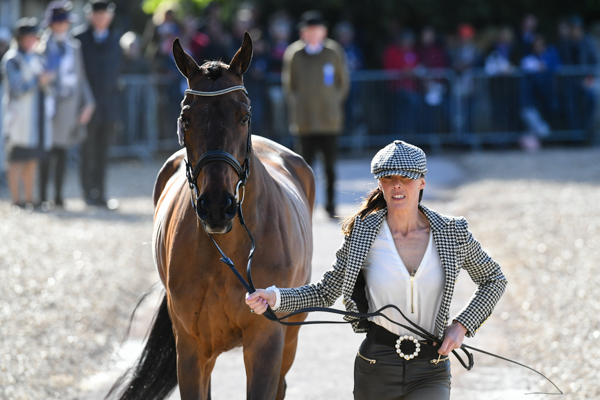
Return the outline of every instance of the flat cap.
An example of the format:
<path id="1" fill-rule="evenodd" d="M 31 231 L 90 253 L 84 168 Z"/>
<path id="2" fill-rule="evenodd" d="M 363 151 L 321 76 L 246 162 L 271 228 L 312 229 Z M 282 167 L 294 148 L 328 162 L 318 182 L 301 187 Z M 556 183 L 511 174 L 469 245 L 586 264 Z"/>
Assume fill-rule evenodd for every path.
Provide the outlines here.
<path id="1" fill-rule="evenodd" d="M 324 18 L 322 12 L 315 10 L 305 11 L 300 17 L 300 20 L 297 26 L 299 29 L 303 29 L 309 26 L 313 26 L 317 25 L 328 26 L 328 25 Z"/>
<path id="2" fill-rule="evenodd" d="M 418 179 L 425 176 L 427 172 L 426 163 L 426 156 L 422 149 L 413 145 L 407 143 L 403 141 L 396 140 L 379 151 L 372 160 L 371 165 L 371 172 L 376 179 L 386 176 L 393 175 L 398 175 L 414 179 Z"/>

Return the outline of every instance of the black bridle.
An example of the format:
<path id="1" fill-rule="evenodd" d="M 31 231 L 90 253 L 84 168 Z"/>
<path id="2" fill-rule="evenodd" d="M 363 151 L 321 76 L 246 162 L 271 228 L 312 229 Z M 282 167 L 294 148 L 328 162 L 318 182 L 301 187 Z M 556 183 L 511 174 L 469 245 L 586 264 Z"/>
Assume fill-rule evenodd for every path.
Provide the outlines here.
<path id="1" fill-rule="evenodd" d="M 248 293 L 254 293 L 256 289 L 252 280 L 251 263 L 256 248 L 254 239 L 243 218 L 242 206 L 245 195 L 245 188 L 250 170 L 250 158 L 252 150 L 250 122 L 249 124 L 245 160 L 241 166 L 236 158 L 229 153 L 221 150 L 210 150 L 201 155 L 194 168 L 185 159 L 187 181 L 191 190 L 191 203 L 205 231 L 221 255 L 221 261 L 228 266 Z M 227 162 L 238 174 L 239 180 L 236 186 L 236 203 L 237 213 L 240 223 L 245 229 L 251 240 L 251 249 L 249 253 L 245 279 L 237 270 L 232 260 L 226 256 L 207 229 L 200 216 L 198 208 L 199 192 L 196 181 L 201 170 L 208 162 Z M 357 313 L 322 307 L 310 307 L 301 309 L 278 318 L 269 305 L 264 314 L 267 319 L 284 325 L 291 326 L 321 324 L 342 324 L 360 321 L 376 316 L 382 317 L 394 324 L 426 339 L 439 343 L 440 339 L 410 320 L 405 315 L 397 306 L 389 304 L 371 313 Z M 563 395 L 562 391 L 548 378 L 540 372 L 528 366 L 510 359 L 467 345 L 463 344 L 459 348 L 467 355 L 468 362 L 464 361 L 454 349 L 452 352 L 464 368 L 471 370 L 474 365 L 473 354 L 468 351 L 474 351 L 500 359 L 520 366 L 535 372 L 551 383 L 560 393 L 551 393 L 538 392 L 526 394 L 540 394 Z M 296 315 L 309 312 L 324 312 L 356 318 L 354 321 L 310 321 L 290 322 L 284 321 Z M 240 85 L 213 92 L 204 92 L 187 89 L 184 93 L 200 96 L 216 96 L 239 90 L 248 95 L 244 86 Z M 391 319 L 382 312 L 387 309 L 395 309 L 411 326 L 404 325 Z M 244 192 L 241 198 L 239 192 L 241 187 Z"/>
<path id="2" fill-rule="evenodd" d="M 252 151 L 251 132 L 251 127 L 249 121 L 246 149 L 243 164 L 240 164 L 236 158 L 228 152 L 221 150 L 209 150 L 202 154 L 196 163 L 193 170 L 188 160 L 184 160 L 186 168 L 186 175 L 190 189 L 192 190 L 192 205 L 200 219 L 198 201 L 200 196 L 196 181 L 201 170 L 207 163 L 214 162 L 225 162 L 231 166 L 236 172 L 239 179 L 236 188 L 236 200 L 239 210 L 244 199 L 239 197 L 239 191 L 241 187 L 245 192 L 245 187 L 250 171 L 250 159 Z M 185 90 L 185 94 L 190 94 L 198 96 L 205 96 L 210 97 L 217 96 L 235 91 L 242 91 L 247 95 L 247 91 L 243 85 L 240 85 L 213 92 L 207 92 L 197 91 L 189 89 Z M 182 130 L 179 125 L 178 129 Z M 183 144 L 182 140 L 179 141 Z"/>

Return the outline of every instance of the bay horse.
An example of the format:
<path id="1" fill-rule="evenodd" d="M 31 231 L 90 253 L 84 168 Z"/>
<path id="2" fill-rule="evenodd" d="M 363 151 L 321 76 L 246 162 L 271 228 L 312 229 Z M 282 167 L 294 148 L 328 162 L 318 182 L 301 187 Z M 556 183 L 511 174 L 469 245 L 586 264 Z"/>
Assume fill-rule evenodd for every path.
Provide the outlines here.
<path id="1" fill-rule="evenodd" d="M 183 50 L 177 38 L 173 44 L 173 54 L 177 67 L 187 80 L 189 87 L 182 102 L 179 123 L 180 142 L 184 147 L 165 162 L 156 179 L 153 196 L 155 207 L 153 238 L 154 260 L 161 280 L 166 291 L 150 331 L 143 353 L 135 366 L 115 384 L 109 396 L 120 386 L 120 399 L 164 399 L 178 384 L 182 400 L 210 399 L 210 377 L 217 358 L 222 353 L 242 345 L 247 379 L 247 399 L 284 399 L 286 386 L 285 377 L 295 358 L 299 326 L 283 326 L 251 313 L 243 301 L 246 291 L 232 272 L 220 262 L 220 255 L 210 238 L 209 233 L 237 267 L 245 266 L 252 243 L 244 228 L 236 218 L 237 203 L 243 198 L 244 220 L 256 243 L 253 277 L 258 286 L 296 287 L 310 282 L 312 250 L 312 217 L 315 195 L 315 184 L 312 170 L 299 155 L 267 139 L 250 135 L 250 101 L 243 86 L 243 76 L 251 63 L 253 48 L 250 36 L 246 33 L 242 44 L 229 65 L 217 61 L 207 62 L 200 66 Z M 289 322 L 304 321 L 306 314 L 294 316 Z M 247 181 L 240 172 L 240 168 L 247 172 Z M 190 190 L 194 194 L 190 203 Z"/>

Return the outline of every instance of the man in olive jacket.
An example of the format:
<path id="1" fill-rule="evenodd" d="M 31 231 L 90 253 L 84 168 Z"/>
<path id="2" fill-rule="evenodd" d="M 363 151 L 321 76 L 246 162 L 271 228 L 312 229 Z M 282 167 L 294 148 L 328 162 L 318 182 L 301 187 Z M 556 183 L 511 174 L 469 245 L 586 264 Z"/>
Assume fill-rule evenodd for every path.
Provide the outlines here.
<path id="1" fill-rule="evenodd" d="M 337 138 L 342 132 L 344 119 L 343 110 L 349 87 L 349 81 L 346 62 L 343 48 L 336 42 L 327 38 L 327 26 L 319 11 L 308 11 L 301 15 L 299 26 L 301 40 L 292 43 L 285 51 L 282 72 L 282 82 L 288 104 L 288 114 L 290 130 L 292 134 L 297 136 L 298 151 L 311 166 L 317 152 L 323 153 L 327 182 L 327 197 L 326 210 L 331 218 L 335 216 L 334 186 L 335 182 L 335 162 L 337 154 Z"/>

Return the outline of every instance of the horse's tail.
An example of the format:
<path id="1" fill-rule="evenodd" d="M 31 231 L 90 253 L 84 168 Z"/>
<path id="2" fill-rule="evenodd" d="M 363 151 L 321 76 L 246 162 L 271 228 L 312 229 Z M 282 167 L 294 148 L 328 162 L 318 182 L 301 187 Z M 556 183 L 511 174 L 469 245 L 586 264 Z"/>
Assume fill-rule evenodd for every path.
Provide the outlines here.
<path id="1" fill-rule="evenodd" d="M 161 400 L 167 398 L 177 384 L 176 348 L 172 325 L 167 306 L 167 298 L 165 294 L 153 321 L 145 346 L 135 365 L 119 378 L 108 393 L 106 399 L 112 398 L 120 388 L 124 388 L 117 398 L 121 400 Z"/>

